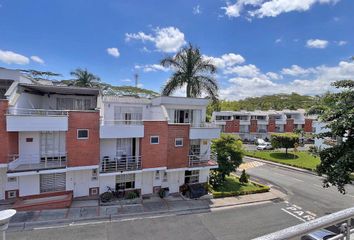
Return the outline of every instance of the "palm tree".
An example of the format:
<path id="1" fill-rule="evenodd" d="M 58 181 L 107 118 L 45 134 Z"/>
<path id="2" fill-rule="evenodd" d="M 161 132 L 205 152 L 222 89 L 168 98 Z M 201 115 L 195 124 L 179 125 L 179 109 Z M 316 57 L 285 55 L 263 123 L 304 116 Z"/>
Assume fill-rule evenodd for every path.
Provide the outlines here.
<path id="1" fill-rule="evenodd" d="M 212 64 L 210 60 L 206 60 L 200 53 L 199 48 L 193 47 L 190 43 L 188 46 L 181 49 L 175 56 L 166 58 L 161 61 L 161 65 L 165 67 L 169 67 L 176 70 L 175 71 L 164 87 L 162 91 L 162 95 L 170 95 L 176 90 L 186 85 L 186 93 L 187 97 L 200 97 L 204 91 L 213 101 L 216 101 L 218 96 L 218 86 L 216 80 L 212 76 L 216 71 L 216 66 Z"/>
<path id="2" fill-rule="evenodd" d="M 91 73 L 86 69 L 85 69 L 78 68 L 73 71 L 69 73 L 75 78 L 72 84 L 72 85 L 80 87 L 97 87 L 99 86 L 100 78 L 97 76 Z"/>

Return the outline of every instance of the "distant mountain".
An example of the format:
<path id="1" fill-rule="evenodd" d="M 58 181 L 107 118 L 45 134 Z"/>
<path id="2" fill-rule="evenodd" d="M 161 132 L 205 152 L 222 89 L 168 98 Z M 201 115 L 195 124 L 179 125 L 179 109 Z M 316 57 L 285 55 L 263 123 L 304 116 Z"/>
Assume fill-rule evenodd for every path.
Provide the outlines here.
<path id="1" fill-rule="evenodd" d="M 159 96 L 160 94 L 151 90 L 130 86 L 113 86 L 109 84 L 100 84 L 104 86 L 102 86 L 102 91 L 104 95 L 126 96 L 136 96 L 146 98 L 151 98 Z"/>

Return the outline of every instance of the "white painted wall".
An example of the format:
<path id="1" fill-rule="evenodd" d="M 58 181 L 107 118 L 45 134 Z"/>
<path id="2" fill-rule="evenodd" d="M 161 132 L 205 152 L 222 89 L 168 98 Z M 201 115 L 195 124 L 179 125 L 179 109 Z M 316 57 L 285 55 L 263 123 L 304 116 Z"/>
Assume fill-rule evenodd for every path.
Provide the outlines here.
<path id="1" fill-rule="evenodd" d="M 192 139 L 213 139 L 218 138 L 220 137 L 221 129 L 217 127 L 218 128 L 190 128 L 190 134 L 189 138 Z"/>
<path id="2" fill-rule="evenodd" d="M 204 183 L 208 181 L 209 177 L 209 169 L 201 169 L 199 172 L 199 181 L 200 183 Z"/>
<path id="3" fill-rule="evenodd" d="M 211 141 L 207 139 L 202 139 L 200 143 L 200 151 L 201 155 L 211 156 L 210 155 L 210 153 Z"/>
<path id="4" fill-rule="evenodd" d="M 102 193 L 107 191 L 107 186 L 108 186 L 114 189 L 115 187 L 115 183 L 116 183 L 115 179 L 115 175 L 113 175 L 107 176 L 101 175 L 99 177 L 99 192 Z"/>
<path id="5" fill-rule="evenodd" d="M 142 173 L 142 194 L 152 194 L 153 192 L 153 185 L 154 171 L 147 171 Z"/>
<path id="6" fill-rule="evenodd" d="M 7 131 L 13 132 L 16 131 L 68 131 L 68 117 L 66 116 L 28 116 L 14 115 L 10 115 L 6 117 L 7 127 Z"/>
<path id="7" fill-rule="evenodd" d="M 179 187 L 184 184 L 184 178 L 185 174 L 183 173 L 186 171 L 182 170 L 184 171 L 177 171 L 169 172 L 167 173 L 168 181 L 168 185 L 170 193 L 174 193 L 179 192 Z"/>
<path id="8" fill-rule="evenodd" d="M 7 178 L 6 173 L 5 171 L 4 181 L 5 187 L 6 192 L 8 190 L 15 190 L 19 189 L 19 177 L 16 177 L 17 181 L 15 182 L 10 182 L 6 181 L 8 180 L 8 176 Z"/>
<path id="9" fill-rule="evenodd" d="M 100 128 L 100 137 L 101 139 L 114 138 L 140 138 L 144 137 L 144 126 L 142 125 L 101 125 Z"/>
<path id="10" fill-rule="evenodd" d="M 20 197 L 25 196 L 39 194 L 40 192 L 40 175 L 29 175 L 25 176 L 22 176 L 18 177 L 19 185 L 19 195 Z"/>
<path id="11" fill-rule="evenodd" d="M 26 158 L 26 162 L 31 163 L 37 163 L 40 161 L 39 157 L 40 153 L 40 133 L 38 132 L 19 132 L 19 155 L 25 156 L 34 156 L 31 158 Z M 33 142 L 26 142 L 26 138 L 33 138 Z"/>
<path id="12" fill-rule="evenodd" d="M 89 189 L 95 187 L 99 187 L 99 180 L 92 180 L 92 170 L 90 169 L 88 170 L 78 170 L 68 171 L 66 174 L 66 190 L 72 190 L 74 194 L 74 198 L 75 197 L 89 196 Z"/>

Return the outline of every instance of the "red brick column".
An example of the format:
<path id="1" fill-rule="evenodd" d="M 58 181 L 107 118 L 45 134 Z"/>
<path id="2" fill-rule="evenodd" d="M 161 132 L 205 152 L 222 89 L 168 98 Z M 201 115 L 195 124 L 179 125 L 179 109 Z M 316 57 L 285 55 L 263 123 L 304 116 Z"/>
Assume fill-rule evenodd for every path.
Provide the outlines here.
<path id="1" fill-rule="evenodd" d="M 295 127 L 294 123 L 294 119 L 288 119 L 287 118 L 286 123 L 284 127 L 284 132 L 293 132 Z"/>
<path id="2" fill-rule="evenodd" d="M 99 163 L 100 150 L 99 125 L 99 111 L 89 112 L 71 111 L 73 112 L 69 112 L 68 123 L 68 130 L 66 136 L 66 145 L 68 162 L 68 166 L 71 167 L 83 166 L 98 165 Z M 89 129 L 89 139 L 77 139 L 77 129 Z"/>
<path id="3" fill-rule="evenodd" d="M 251 133 L 253 133 L 257 132 L 257 120 L 255 119 L 251 119 L 250 130 Z"/>
<path id="4" fill-rule="evenodd" d="M 313 131 L 312 128 L 313 119 L 305 119 L 304 130 L 304 131 L 309 133 Z"/>
<path id="5" fill-rule="evenodd" d="M 225 133 L 232 133 L 239 132 L 240 130 L 240 120 L 230 120 L 226 121 L 225 129 Z"/>
<path id="6" fill-rule="evenodd" d="M 11 154 L 18 154 L 18 132 L 7 132 L 6 127 L 6 114 L 8 107 L 8 101 L 6 100 L 0 100 L 0 163 L 7 163 L 8 161 L 8 155 Z"/>
<path id="7" fill-rule="evenodd" d="M 267 127 L 267 131 L 270 132 L 275 132 L 276 128 L 276 120 L 274 119 L 269 119 L 268 125 Z"/>
<path id="8" fill-rule="evenodd" d="M 189 145 L 190 147 L 189 139 L 190 125 L 170 124 L 168 126 L 168 139 L 167 162 L 167 168 L 181 168 L 188 167 L 189 163 L 189 157 L 188 159 L 189 151 Z M 183 138 L 183 147 L 176 147 L 175 144 L 175 138 Z"/>

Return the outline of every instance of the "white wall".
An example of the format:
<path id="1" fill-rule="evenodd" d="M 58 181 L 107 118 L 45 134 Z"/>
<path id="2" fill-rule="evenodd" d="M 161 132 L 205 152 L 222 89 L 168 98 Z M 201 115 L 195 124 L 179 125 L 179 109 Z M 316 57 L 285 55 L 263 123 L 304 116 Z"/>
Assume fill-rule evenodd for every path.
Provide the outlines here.
<path id="1" fill-rule="evenodd" d="M 208 181 L 209 175 L 209 169 L 201 169 L 199 173 L 199 181 L 200 183 L 204 183 Z"/>
<path id="2" fill-rule="evenodd" d="M 142 194 L 152 194 L 153 192 L 153 187 L 154 171 L 147 171 L 142 173 Z"/>
<path id="3" fill-rule="evenodd" d="M 39 162 L 40 148 L 40 133 L 38 132 L 19 132 L 19 155 L 31 155 L 39 157 L 37 158 L 33 158 L 33 163 Z M 26 142 L 26 138 L 33 138 L 33 142 Z"/>
<path id="4" fill-rule="evenodd" d="M 102 175 L 100 175 L 99 178 L 99 192 L 102 193 L 107 191 L 107 186 L 111 187 L 111 188 L 115 189 L 115 183 L 116 183 L 115 179 L 115 175 L 106 176 Z"/>
<path id="5" fill-rule="evenodd" d="M 19 195 L 20 197 L 25 196 L 39 194 L 40 192 L 40 175 L 29 175 L 25 176 L 20 176 L 18 177 L 19 185 Z"/>
<path id="6" fill-rule="evenodd" d="M 184 184 L 185 171 L 183 170 L 181 171 L 172 171 L 167 173 L 168 180 L 167 184 L 169 188 L 170 193 L 174 193 L 179 192 L 179 187 Z"/>
<path id="7" fill-rule="evenodd" d="M 104 156 L 115 156 L 116 154 L 116 144 L 117 140 L 115 139 L 100 139 L 100 160 L 102 160 Z"/>
<path id="8" fill-rule="evenodd" d="M 99 180 L 92 180 L 92 171 L 91 169 L 89 170 L 80 170 L 68 171 L 66 174 L 66 190 L 72 190 L 74 194 L 74 198 L 75 197 L 89 196 L 89 188 L 98 187 L 99 185 Z"/>
<path id="9" fill-rule="evenodd" d="M 200 145 L 200 151 L 201 155 L 204 155 L 209 156 L 210 154 L 211 141 L 210 140 L 202 139 Z"/>
<path id="10" fill-rule="evenodd" d="M 7 126 L 7 131 L 13 132 L 28 131 L 68 131 L 68 116 L 32 116 L 14 115 L 10 115 L 6 117 Z"/>

